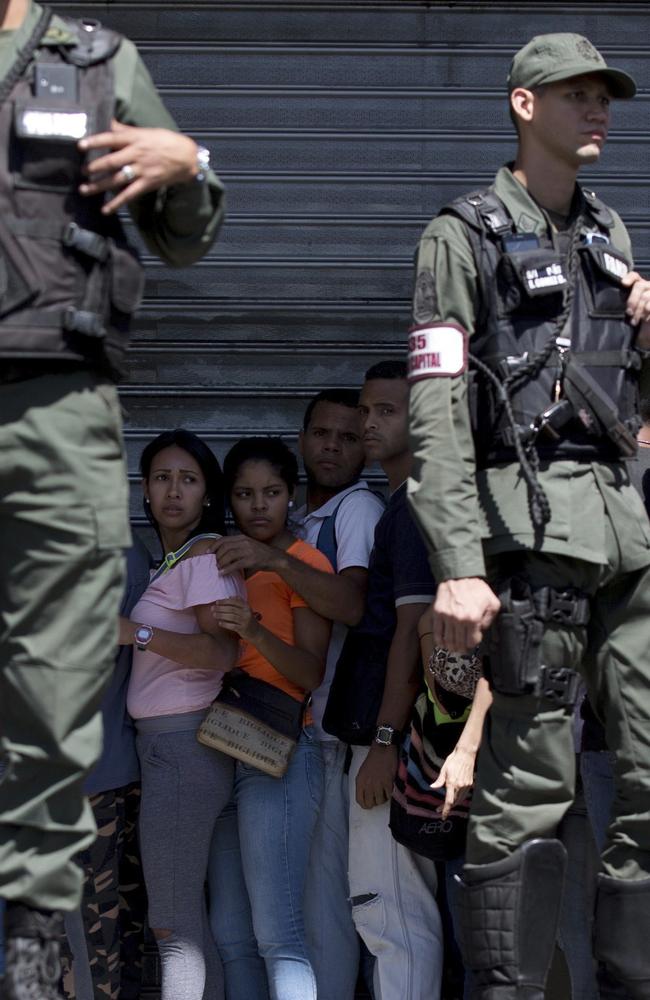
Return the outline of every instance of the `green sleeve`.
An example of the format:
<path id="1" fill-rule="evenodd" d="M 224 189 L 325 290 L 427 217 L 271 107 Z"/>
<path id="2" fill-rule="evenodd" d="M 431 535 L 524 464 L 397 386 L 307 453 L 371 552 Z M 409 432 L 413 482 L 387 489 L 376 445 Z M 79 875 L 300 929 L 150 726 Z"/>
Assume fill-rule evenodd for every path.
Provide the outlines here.
<path id="1" fill-rule="evenodd" d="M 410 395 L 410 432 L 414 460 L 409 486 L 409 500 L 428 547 L 432 570 L 437 580 L 485 575 L 475 474 L 475 462 L 468 401 L 468 372 L 458 377 L 436 377 L 413 382 Z M 473 334 L 478 300 L 477 277 L 472 251 L 460 220 L 446 216 L 434 220 L 423 235 L 417 255 L 414 312 L 415 322 L 421 324 L 433 321 L 455 321 Z"/>
<path id="2" fill-rule="evenodd" d="M 143 197 L 129 206 L 133 218 L 148 248 L 168 264 L 177 267 L 187 266 L 202 258 L 213 243 L 224 216 L 224 198 L 223 185 L 211 170 L 205 182 L 192 182 L 167 189 Z M 141 127 L 161 127 L 178 131 L 178 127 L 164 105 L 134 44 L 127 39 L 123 39 L 114 58 L 116 93 L 116 118 L 125 124 Z"/>

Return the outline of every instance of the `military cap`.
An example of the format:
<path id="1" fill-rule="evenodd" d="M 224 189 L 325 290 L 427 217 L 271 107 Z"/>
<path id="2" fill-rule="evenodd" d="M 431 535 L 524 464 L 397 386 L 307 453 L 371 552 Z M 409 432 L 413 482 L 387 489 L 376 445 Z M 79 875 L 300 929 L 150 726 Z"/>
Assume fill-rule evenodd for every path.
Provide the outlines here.
<path id="1" fill-rule="evenodd" d="M 596 72 L 605 78 L 612 96 L 616 98 L 632 98 L 636 92 L 636 84 L 632 77 L 620 69 L 609 67 L 600 52 L 583 36 L 572 33 L 555 33 L 536 36 L 515 54 L 508 74 L 508 88 L 509 92 L 520 86 L 530 90 L 547 83 L 557 82 L 576 76 Z"/>

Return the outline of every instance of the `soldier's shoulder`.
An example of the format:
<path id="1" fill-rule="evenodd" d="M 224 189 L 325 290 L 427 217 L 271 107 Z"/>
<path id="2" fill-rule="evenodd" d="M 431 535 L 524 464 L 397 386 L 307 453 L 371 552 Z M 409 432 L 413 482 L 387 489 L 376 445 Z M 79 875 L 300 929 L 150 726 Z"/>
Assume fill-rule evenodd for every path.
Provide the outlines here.
<path id="1" fill-rule="evenodd" d="M 445 206 L 438 215 L 433 218 L 422 233 L 421 239 L 448 240 L 452 242 L 467 242 L 467 231 L 466 224 L 459 216 L 454 214 Z"/>
<path id="2" fill-rule="evenodd" d="M 103 25 L 99 21 L 92 19 L 77 19 L 54 13 L 41 42 L 41 46 L 60 48 L 65 59 L 79 66 L 89 66 L 112 58 L 118 50 L 124 38 L 120 33 Z"/>

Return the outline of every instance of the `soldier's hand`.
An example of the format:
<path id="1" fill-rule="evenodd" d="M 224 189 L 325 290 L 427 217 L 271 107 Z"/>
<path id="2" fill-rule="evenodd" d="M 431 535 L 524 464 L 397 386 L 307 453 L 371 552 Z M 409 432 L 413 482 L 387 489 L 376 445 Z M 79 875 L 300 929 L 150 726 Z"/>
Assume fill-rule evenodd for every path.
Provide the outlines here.
<path id="1" fill-rule="evenodd" d="M 434 644 L 456 652 L 469 652 L 479 644 L 484 634 L 500 610 L 500 602 L 485 580 L 475 577 L 444 581 L 439 584 L 433 606 L 433 636 Z"/>
<path id="2" fill-rule="evenodd" d="M 79 192 L 87 197 L 115 189 L 117 194 L 102 207 L 103 214 L 112 214 L 120 207 L 148 192 L 172 185 L 187 183 L 198 174 L 196 143 L 189 137 L 168 129 L 128 126 L 113 120 L 111 132 L 98 133 L 79 141 L 80 151 L 106 150 L 105 154 L 89 162 L 86 168 L 88 180 L 80 185 Z"/>
<path id="3" fill-rule="evenodd" d="M 630 289 L 626 305 L 626 311 L 628 318 L 633 325 L 650 323 L 650 281 L 644 279 L 635 271 L 630 271 L 620 280 L 623 286 Z M 650 344 L 641 343 L 641 336 L 648 337 L 648 330 L 642 329 L 638 338 L 639 346 L 644 347 L 650 346 Z"/>

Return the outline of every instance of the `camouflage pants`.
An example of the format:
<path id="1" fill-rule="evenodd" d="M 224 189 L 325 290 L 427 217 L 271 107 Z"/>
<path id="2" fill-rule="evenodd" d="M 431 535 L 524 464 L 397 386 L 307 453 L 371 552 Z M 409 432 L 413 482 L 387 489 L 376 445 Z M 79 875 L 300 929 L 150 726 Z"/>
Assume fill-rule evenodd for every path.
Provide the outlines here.
<path id="1" fill-rule="evenodd" d="M 109 1000 L 136 1000 L 140 995 L 146 899 L 137 840 L 137 824 L 141 793 L 139 784 L 132 785 L 91 796 L 90 801 L 97 825 L 98 833 L 95 843 L 77 858 L 84 875 L 81 909 L 89 963 L 95 997 L 105 997 Z M 75 1000 L 74 965 L 67 943 L 64 943 L 62 961 L 64 970 L 63 986 L 67 1000 Z"/>

